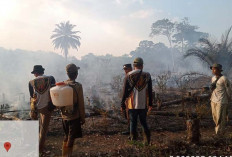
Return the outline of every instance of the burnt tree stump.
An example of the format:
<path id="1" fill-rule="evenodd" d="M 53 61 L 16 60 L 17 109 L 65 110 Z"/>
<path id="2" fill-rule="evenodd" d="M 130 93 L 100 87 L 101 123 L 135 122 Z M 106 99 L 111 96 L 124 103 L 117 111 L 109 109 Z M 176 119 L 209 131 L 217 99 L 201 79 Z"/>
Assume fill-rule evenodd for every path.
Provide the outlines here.
<path id="1" fill-rule="evenodd" d="M 199 144 L 201 135 L 200 132 L 200 120 L 198 119 L 190 119 L 186 121 L 187 131 L 187 141 L 190 143 Z"/>

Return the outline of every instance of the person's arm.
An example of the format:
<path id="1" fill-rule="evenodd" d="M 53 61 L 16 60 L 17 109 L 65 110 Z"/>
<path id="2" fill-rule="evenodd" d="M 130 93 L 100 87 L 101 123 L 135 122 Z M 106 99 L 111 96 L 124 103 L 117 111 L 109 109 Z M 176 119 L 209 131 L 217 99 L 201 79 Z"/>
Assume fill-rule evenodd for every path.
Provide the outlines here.
<path id="1" fill-rule="evenodd" d="M 147 105 L 152 106 L 152 82 L 151 77 L 149 74 L 148 86 L 148 90 L 149 104 Z"/>
<path id="2" fill-rule="evenodd" d="M 123 92 L 121 103 L 121 109 L 123 110 L 127 109 L 126 108 L 125 102 L 128 97 L 130 93 L 129 94 L 128 90 L 130 87 L 128 80 L 128 76 L 127 75 L 124 81 Z"/>
<path id="3" fill-rule="evenodd" d="M 231 94 L 232 94 L 230 81 L 227 79 L 226 78 L 224 82 L 225 84 L 226 91 L 229 101 L 231 101 Z"/>
<path id="4" fill-rule="evenodd" d="M 37 120 L 38 118 L 37 110 L 36 103 L 36 98 L 33 87 L 31 82 L 29 82 L 29 86 L 30 100 L 30 113 L 29 114 L 31 119 L 33 120 Z"/>
<path id="5" fill-rule="evenodd" d="M 56 82 L 54 77 L 52 76 L 51 75 L 50 80 L 51 87 L 55 86 Z"/>
<path id="6" fill-rule="evenodd" d="M 79 107 L 79 111 L 81 123 L 82 124 L 86 123 L 85 122 L 85 109 L 84 102 L 83 89 L 81 83 L 78 89 L 78 107 L 79 105 L 78 109 Z"/>
<path id="7" fill-rule="evenodd" d="M 34 94 L 34 91 L 32 86 L 30 82 L 29 83 L 29 88 L 30 98 L 32 98 Z"/>

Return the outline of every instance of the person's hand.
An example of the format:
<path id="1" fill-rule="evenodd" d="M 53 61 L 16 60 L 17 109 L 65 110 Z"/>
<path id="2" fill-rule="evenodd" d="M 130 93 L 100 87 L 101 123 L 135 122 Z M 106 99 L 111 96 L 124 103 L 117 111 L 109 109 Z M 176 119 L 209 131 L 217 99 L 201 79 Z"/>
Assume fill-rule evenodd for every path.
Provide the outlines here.
<path id="1" fill-rule="evenodd" d="M 32 110 L 31 110 L 29 114 L 31 119 L 34 120 L 38 120 L 38 113 L 36 111 Z"/>
<path id="2" fill-rule="evenodd" d="M 81 119 L 80 122 L 82 126 L 85 122 L 85 119 Z"/>
<path id="3" fill-rule="evenodd" d="M 152 109 L 152 106 L 148 106 L 147 115 L 149 115 Z"/>
<path id="4" fill-rule="evenodd" d="M 125 110 L 121 107 L 120 110 L 122 112 Z"/>

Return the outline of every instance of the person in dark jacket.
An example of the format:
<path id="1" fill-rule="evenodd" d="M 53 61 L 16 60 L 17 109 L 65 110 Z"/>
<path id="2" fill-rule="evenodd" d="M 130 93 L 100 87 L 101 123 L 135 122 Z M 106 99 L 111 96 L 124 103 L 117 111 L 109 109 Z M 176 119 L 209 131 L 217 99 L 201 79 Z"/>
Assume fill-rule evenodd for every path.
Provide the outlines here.
<path id="1" fill-rule="evenodd" d="M 150 144 L 150 132 L 149 127 L 148 127 L 146 118 L 147 116 L 147 110 L 151 111 L 152 107 L 152 82 L 151 77 L 149 73 L 143 71 L 143 59 L 141 58 L 137 58 L 134 60 L 133 67 L 134 65 L 134 70 L 128 73 L 125 80 L 124 84 L 123 95 L 121 103 L 121 110 L 125 110 L 126 108 L 126 100 L 130 97 L 131 101 L 128 105 L 129 114 L 130 122 L 130 134 L 131 140 L 136 140 L 137 138 L 137 121 L 138 117 L 139 117 L 141 125 L 142 125 L 144 133 L 144 144 Z"/>
<path id="2" fill-rule="evenodd" d="M 127 99 L 125 103 L 126 107 L 126 108 L 123 113 L 124 114 L 126 119 L 127 119 L 128 123 L 128 131 L 125 131 L 121 133 L 124 135 L 129 135 L 130 133 L 130 122 L 128 110 L 128 103 L 130 103 L 130 99 Z M 123 67 L 124 73 L 125 71 L 125 77 L 126 79 L 126 75 L 130 72 L 132 71 L 132 65 L 130 64 L 124 64 Z"/>

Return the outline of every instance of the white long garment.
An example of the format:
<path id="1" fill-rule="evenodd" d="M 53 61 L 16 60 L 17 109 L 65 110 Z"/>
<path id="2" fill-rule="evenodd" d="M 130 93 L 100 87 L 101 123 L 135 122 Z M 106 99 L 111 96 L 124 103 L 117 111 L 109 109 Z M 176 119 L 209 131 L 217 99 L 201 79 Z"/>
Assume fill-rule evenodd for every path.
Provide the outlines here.
<path id="1" fill-rule="evenodd" d="M 213 92 L 211 96 L 211 101 L 215 103 L 229 104 L 228 103 L 228 102 L 231 97 L 231 86 L 230 82 L 225 76 L 221 76 L 217 82 L 216 87 L 216 88 Z M 212 83 L 215 82 L 216 78 L 216 76 L 212 77 Z"/>

